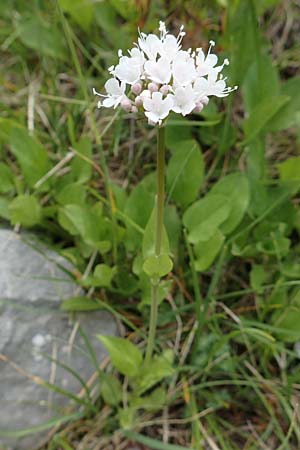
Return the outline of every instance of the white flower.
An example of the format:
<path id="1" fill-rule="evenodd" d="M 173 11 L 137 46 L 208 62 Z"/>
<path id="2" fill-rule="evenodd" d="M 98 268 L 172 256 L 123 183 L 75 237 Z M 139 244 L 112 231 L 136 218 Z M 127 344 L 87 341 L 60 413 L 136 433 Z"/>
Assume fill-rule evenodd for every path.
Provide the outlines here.
<path id="1" fill-rule="evenodd" d="M 237 89 L 237 85 L 233 88 L 229 87 L 226 87 L 226 78 L 222 79 L 221 76 L 218 80 L 219 72 L 216 70 L 212 70 L 208 75 L 207 79 L 203 77 L 197 79 L 194 84 L 194 88 L 196 95 L 196 101 L 201 101 L 201 98 L 211 96 L 213 95 L 219 97 L 225 97 L 229 95 L 233 91 Z"/>
<path id="2" fill-rule="evenodd" d="M 126 94 L 125 96 L 126 83 L 124 82 L 119 83 L 119 81 L 114 78 L 110 78 L 105 84 L 105 89 L 107 93 L 107 95 L 103 95 L 98 93 L 94 88 L 93 90 L 94 94 L 105 98 L 101 104 L 101 101 L 98 102 L 98 107 L 99 109 L 102 105 L 103 106 L 107 108 L 112 107 L 116 108 L 123 100 L 127 98 Z"/>
<path id="3" fill-rule="evenodd" d="M 176 86 L 186 86 L 190 84 L 195 79 L 197 74 L 196 72 L 194 59 L 190 55 L 187 51 L 181 51 L 177 53 L 172 64 L 172 73 L 174 78 L 174 82 Z"/>
<path id="4" fill-rule="evenodd" d="M 130 85 L 136 84 L 140 79 L 142 73 L 142 69 L 136 58 L 131 58 L 126 56 L 122 56 L 119 61 L 119 64 L 113 69 L 112 73 L 122 81 Z"/>
<path id="5" fill-rule="evenodd" d="M 171 61 L 173 60 L 176 55 L 180 50 L 181 46 L 175 36 L 167 34 L 162 44 L 162 47 L 160 51 L 161 56 L 165 57 L 166 58 Z"/>
<path id="6" fill-rule="evenodd" d="M 145 71 L 148 78 L 154 82 L 161 84 L 168 84 L 171 78 L 172 73 L 171 70 L 170 62 L 165 58 L 161 57 L 156 61 L 151 60 L 146 62 L 145 65 Z"/>
<path id="7" fill-rule="evenodd" d="M 131 63 L 136 66 L 139 66 L 142 73 L 144 63 L 146 59 L 145 58 L 144 53 L 139 49 L 135 47 L 133 49 L 129 50 L 129 53 L 131 57 Z"/>
<path id="8" fill-rule="evenodd" d="M 179 87 L 175 89 L 174 94 L 174 99 L 173 97 L 174 104 L 172 108 L 174 112 L 182 114 L 184 116 L 192 112 L 195 107 L 196 107 L 195 98 L 195 94 L 192 86 L 190 85 L 189 85 L 185 87 Z"/>
<path id="9" fill-rule="evenodd" d="M 224 65 L 228 65 L 229 63 L 228 59 L 225 59 L 222 65 L 215 67 L 218 61 L 218 57 L 214 54 L 211 53 L 211 48 L 215 45 L 215 41 L 210 41 L 210 46 L 208 52 L 206 56 L 201 48 L 199 49 L 197 54 L 196 61 L 197 71 L 198 75 L 202 77 L 207 75 L 211 72 L 214 71 L 221 72 L 224 66 Z"/>
<path id="10" fill-rule="evenodd" d="M 173 100 L 171 95 L 167 95 L 164 99 L 162 93 L 158 92 L 154 92 L 151 98 L 147 97 L 144 97 L 143 104 L 145 110 L 146 110 L 145 114 L 148 119 L 154 124 L 158 123 L 160 125 L 163 119 L 167 117 L 173 105 Z"/>
<path id="11" fill-rule="evenodd" d="M 138 39 L 138 44 L 140 49 L 145 53 L 149 60 L 156 60 L 157 56 L 162 50 L 162 43 L 161 41 L 156 35 L 152 34 L 146 35 L 145 33 L 141 33 L 139 38 Z"/>

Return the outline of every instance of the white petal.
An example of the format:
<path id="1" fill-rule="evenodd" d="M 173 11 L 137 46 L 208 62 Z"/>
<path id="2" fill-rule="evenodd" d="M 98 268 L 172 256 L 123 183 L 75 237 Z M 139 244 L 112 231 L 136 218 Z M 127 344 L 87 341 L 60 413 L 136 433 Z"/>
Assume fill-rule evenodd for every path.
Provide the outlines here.
<path id="1" fill-rule="evenodd" d="M 106 91 L 109 95 L 119 95 L 123 93 L 119 83 L 115 78 L 110 78 L 112 79 L 107 80 L 104 87 L 105 87 Z"/>
<path id="2" fill-rule="evenodd" d="M 156 114 L 150 111 L 146 111 L 145 114 L 148 119 L 155 123 L 158 123 L 160 119 L 160 117 Z"/>
<path id="3" fill-rule="evenodd" d="M 116 100 L 112 97 L 108 97 L 103 100 L 102 106 L 106 107 L 107 108 L 111 108 L 109 107 L 115 106 Z"/>
<path id="4" fill-rule="evenodd" d="M 147 97 L 143 98 L 143 105 L 145 109 L 150 111 L 152 108 L 152 99 Z"/>
<path id="5" fill-rule="evenodd" d="M 215 54 L 208 54 L 206 58 L 206 62 L 209 66 L 213 67 L 217 64 L 218 58 Z"/>

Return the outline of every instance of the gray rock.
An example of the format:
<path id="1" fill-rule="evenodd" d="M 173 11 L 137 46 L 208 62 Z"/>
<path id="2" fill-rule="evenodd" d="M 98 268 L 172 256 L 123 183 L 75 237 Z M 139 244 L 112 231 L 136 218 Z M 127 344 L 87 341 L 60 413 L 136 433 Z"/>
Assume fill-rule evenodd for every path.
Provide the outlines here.
<path id="1" fill-rule="evenodd" d="M 33 236 L 29 234 L 19 235 L 9 230 L 2 230 L 0 232 L 0 298 L 5 299 L 20 300 L 27 303 L 32 302 L 40 302 L 47 303 L 56 301 L 59 302 L 63 298 L 72 297 L 78 290 L 78 286 L 72 282 L 68 273 L 72 271 L 72 265 L 65 259 L 55 252 L 50 250 Z"/>
<path id="2" fill-rule="evenodd" d="M 69 315 L 58 311 L 59 301 L 74 294 L 77 287 L 63 270 L 57 267 L 57 263 L 70 270 L 72 267 L 62 258 L 54 252 L 46 250 L 42 245 L 38 243 L 38 251 L 18 238 L 11 232 L 0 230 L 0 404 L 0 449 L 33 450 L 36 446 L 41 435 L 32 434 L 21 438 L 7 436 L 7 432 L 16 432 L 22 429 L 39 426 L 54 417 L 61 417 L 80 410 L 81 406 L 66 396 L 48 389 L 40 384 L 40 379 L 76 395 L 80 394 L 84 398 L 84 386 L 73 374 L 59 364 L 67 366 L 78 374 L 85 383 L 94 375 L 96 370 L 87 345 L 81 334 L 82 330 L 92 347 L 98 363 L 102 361 L 106 354 L 95 334 L 117 335 L 117 324 L 107 312 L 81 313 L 71 319 Z M 4 273 L 8 276 L 5 280 Z"/>

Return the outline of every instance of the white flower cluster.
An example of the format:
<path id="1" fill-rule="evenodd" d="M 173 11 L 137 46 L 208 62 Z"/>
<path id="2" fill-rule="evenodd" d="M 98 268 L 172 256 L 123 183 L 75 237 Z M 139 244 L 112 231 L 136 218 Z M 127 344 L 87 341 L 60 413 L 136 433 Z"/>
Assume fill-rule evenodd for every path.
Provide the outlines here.
<path id="1" fill-rule="evenodd" d="M 237 88 L 226 87 L 226 80 L 221 73 L 224 66 L 230 64 L 226 58 L 222 64 L 217 67 L 218 57 L 210 51 L 215 44 L 212 40 L 206 56 L 200 47 L 193 52 L 191 48 L 186 51 L 181 49 L 181 43 L 185 34 L 183 25 L 177 37 L 168 33 L 164 22 L 160 22 L 160 37 L 153 34 L 140 33 L 136 46 L 127 52 L 129 56 L 123 56 L 122 51 L 118 52 L 119 60 L 118 65 L 108 68 L 112 77 L 105 83 L 106 95 L 102 95 L 94 89 L 94 94 L 104 97 L 103 101 L 98 101 L 98 107 L 116 107 L 120 105 L 125 111 L 135 113 L 143 110 L 150 124 L 161 124 L 171 111 L 178 113 L 184 116 L 192 112 L 200 112 L 209 101 L 210 96 L 224 97 Z"/>

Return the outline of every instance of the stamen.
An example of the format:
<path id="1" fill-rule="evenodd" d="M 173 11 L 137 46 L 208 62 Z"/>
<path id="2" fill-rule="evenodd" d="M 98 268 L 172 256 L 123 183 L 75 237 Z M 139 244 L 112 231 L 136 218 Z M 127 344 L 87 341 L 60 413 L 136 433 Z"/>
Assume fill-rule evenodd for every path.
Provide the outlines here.
<path id="1" fill-rule="evenodd" d="M 93 88 L 93 94 L 101 97 L 107 97 L 107 95 L 102 94 L 98 92 L 97 92 L 95 88 Z"/>
<path id="2" fill-rule="evenodd" d="M 215 45 L 215 41 L 211 40 L 210 39 L 209 44 L 210 44 L 207 55 L 208 56 L 211 52 L 212 47 L 216 46 Z"/>

